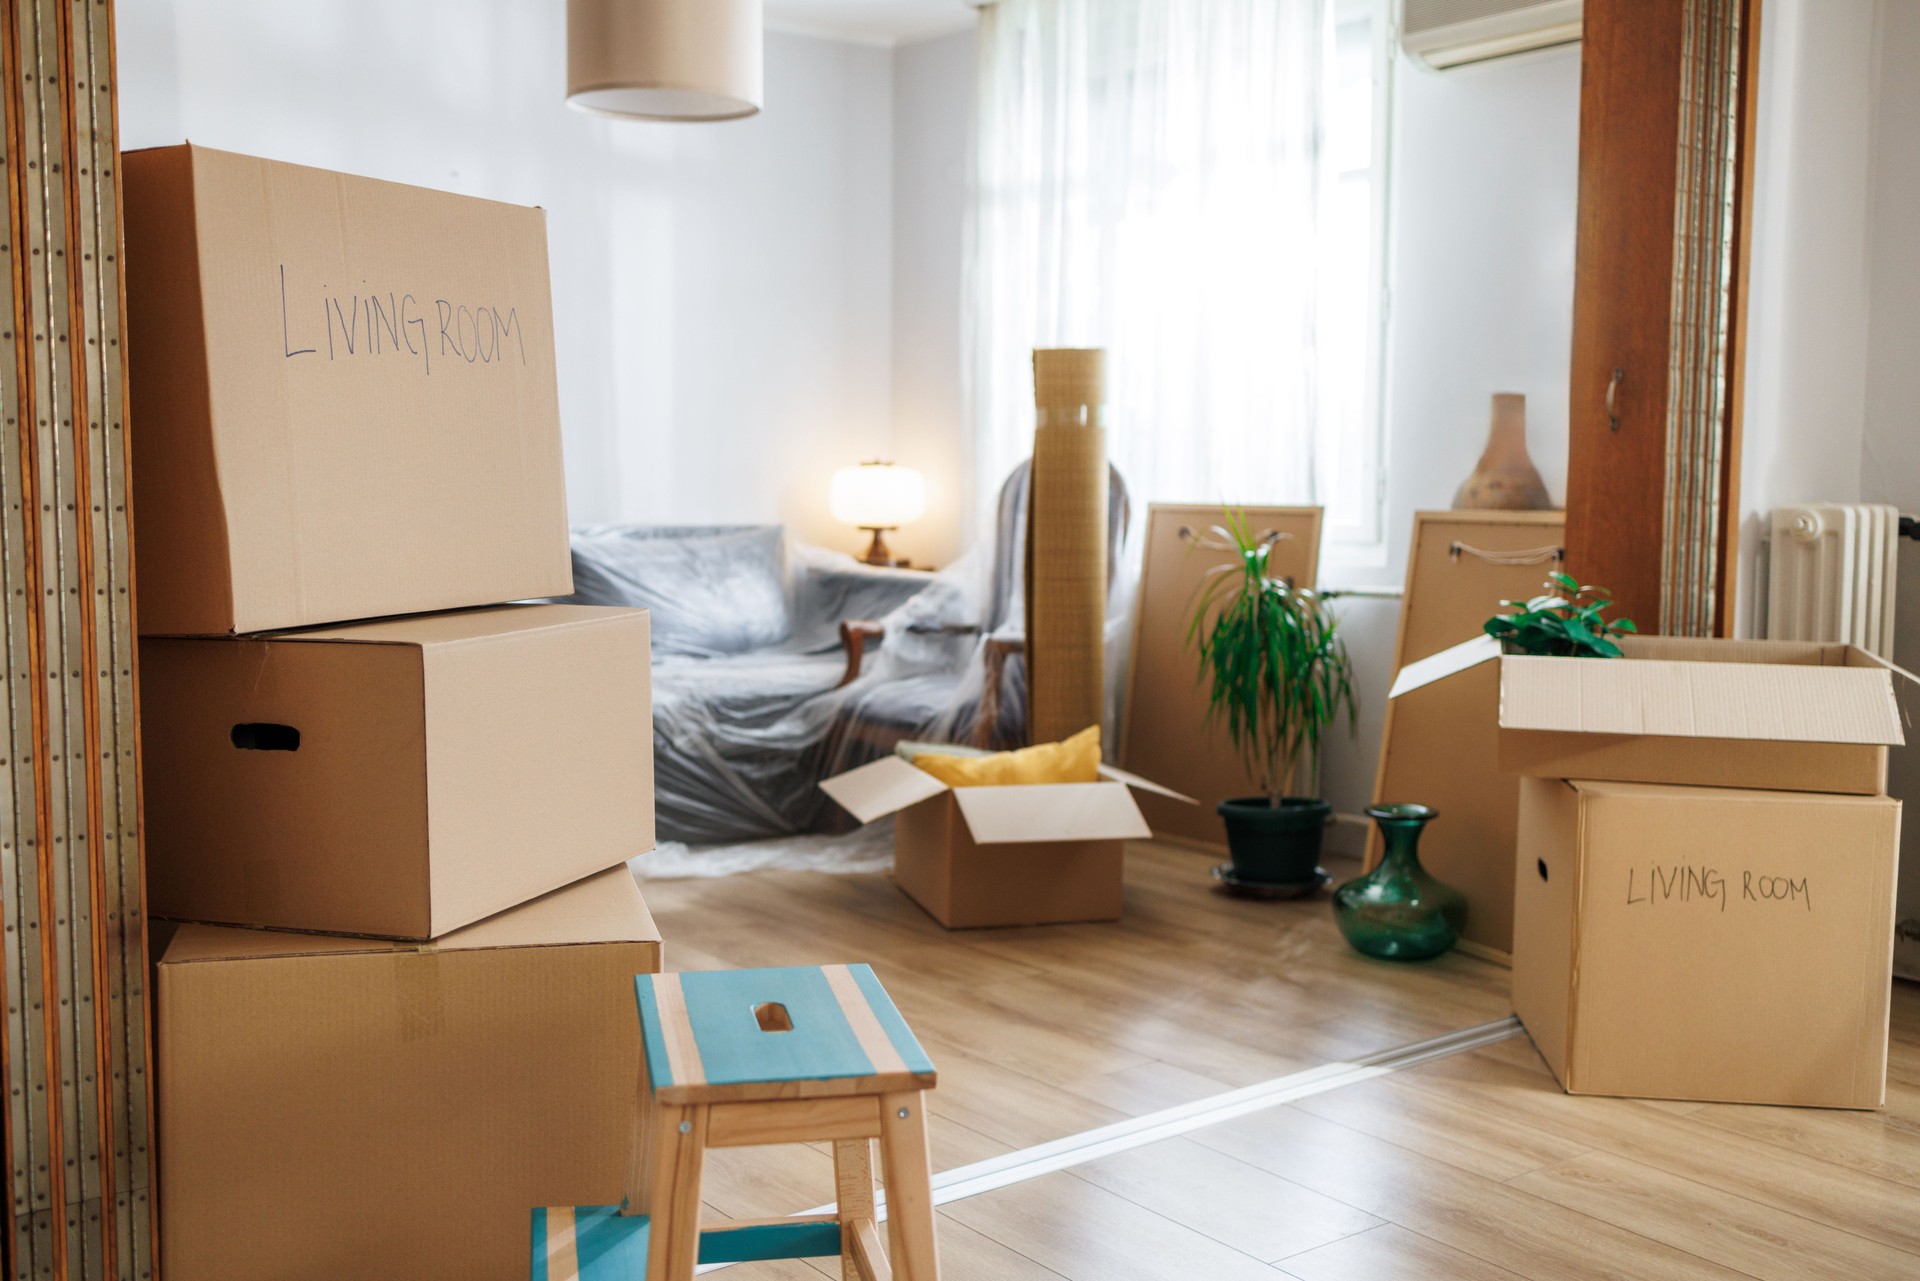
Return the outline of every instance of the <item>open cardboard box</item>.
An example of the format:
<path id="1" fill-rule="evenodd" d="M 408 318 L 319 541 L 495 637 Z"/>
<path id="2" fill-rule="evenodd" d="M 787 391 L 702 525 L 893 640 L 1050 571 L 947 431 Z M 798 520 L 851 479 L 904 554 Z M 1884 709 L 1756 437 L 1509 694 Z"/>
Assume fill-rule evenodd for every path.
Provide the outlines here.
<path id="1" fill-rule="evenodd" d="M 1893 798 L 1529 778 L 1521 782 L 1513 975 L 1514 1007 L 1552 1071 L 1570 1093 L 1871 1109 L 1884 1103 L 1895 868 L 1901 807 Z"/>
<path id="2" fill-rule="evenodd" d="M 1506 772 L 1526 776 L 1867 795 L 1884 791 L 1888 746 L 1905 742 L 1891 665 L 1854 646 L 1803 642 L 1641 637 L 1624 638 L 1620 660 L 1502 655 L 1492 638 L 1480 637 L 1403 668 L 1391 698 L 1497 658 L 1500 672 L 1500 764 Z"/>
<path id="3" fill-rule="evenodd" d="M 1129 789 L 1134 788 L 1192 803 L 1188 797 L 1103 763 L 1102 782 L 953 788 L 907 761 L 891 755 L 824 781 L 821 788 L 864 824 L 896 814 L 894 879 L 903 891 L 947 928 L 962 928 L 1118 920 L 1123 914 L 1123 850 L 1125 841 L 1153 836 Z"/>
<path id="4" fill-rule="evenodd" d="M 629 871 L 618 867 L 427 944 L 191 925 L 175 929 L 156 962 L 161 1271 L 168 1277 L 258 1281 L 331 1281 L 415 1278 L 510 1281 L 526 1277 L 528 1206 L 618 1202 L 629 1156 L 640 1049 L 632 996 L 634 975 L 660 970 L 661 938 Z"/>
<path id="5" fill-rule="evenodd" d="M 652 849 L 654 824 L 648 615 L 643 610 L 526 604 L 247 638 L 147 638 L 141 645 L 149 907 L 155 916 L 207 922 L 416 939 L 439 936 Z"/>

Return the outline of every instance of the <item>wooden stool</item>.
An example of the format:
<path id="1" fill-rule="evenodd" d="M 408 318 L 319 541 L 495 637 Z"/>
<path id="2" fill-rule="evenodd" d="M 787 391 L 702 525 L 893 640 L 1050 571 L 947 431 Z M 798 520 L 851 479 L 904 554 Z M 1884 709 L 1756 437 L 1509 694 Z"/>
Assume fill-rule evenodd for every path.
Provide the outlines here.
<path id="1" fill-rule="evenodd" d="M 844 1281 L 938 1281 L 923 1091 L 935 1085 L 935 1069 L 868 965 L 638 975 L 636 987 L 644 1049 L 633 1155 L 623 1207 L 537 1208 L 533 1213 L 532 1280 L 554 1281 L 688 1281 L 698 1264 L 840 1255 Z M 706 1148 L 822 1142 L 833 1141 L 838 1214 L 700 1225 L 703 1159 Z M 889 1251 L 882 1253 L 876 1223 L 872 1140 L 878 1138 L 886 1193 Z"/>

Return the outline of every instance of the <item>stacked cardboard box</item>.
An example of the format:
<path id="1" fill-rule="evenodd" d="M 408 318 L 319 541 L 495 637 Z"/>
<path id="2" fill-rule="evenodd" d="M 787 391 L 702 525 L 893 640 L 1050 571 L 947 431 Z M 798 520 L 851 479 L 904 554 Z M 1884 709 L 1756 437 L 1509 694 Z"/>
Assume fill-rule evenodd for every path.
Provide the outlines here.
<path id="1" fill-rule="evenodd" d="M 1902 741 L 1901 718 L 1891 672 L 1871 654 L 1843 645 L 1645 638 L 1629 642 L 1622 661 L 1504 656 L 1500 661 L 1501 764 L 1522 777 L 1513 959 L 1513 1004 L 1551 1068 L 1569 1092 L 1714 1101 L 1870 1108 L 1884 1103 L 1895 872 L 1901 804 L 1884 795 L 1887 745 Z"/>
<path id="2" fill-rule="evenodd" d="M 571 591 L 543 216 L 540 212 L 185 146 L 130 154 L 124 161 L 149 910 L 176 922 L 156 960 L 162 1267 L 177 1277 L 518 1276 L 523 1270 L 526 1207 L 617 1200 L 623 1180 L 637 1056 L 630 979 L 660 967 L 660 939 L 624 863 L 654 844 L 648 622 L 644 611 L 501 603 Z"/>

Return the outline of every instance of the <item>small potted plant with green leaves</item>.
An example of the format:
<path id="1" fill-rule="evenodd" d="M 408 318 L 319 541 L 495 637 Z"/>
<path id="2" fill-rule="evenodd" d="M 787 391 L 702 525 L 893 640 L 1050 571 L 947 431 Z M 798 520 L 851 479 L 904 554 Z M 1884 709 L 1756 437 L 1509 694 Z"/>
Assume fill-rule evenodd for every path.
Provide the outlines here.
<path id="1" fill-rule="evenodd" d="M 1266 572 L 1271 543 L 1255 535 L 1243 511 L 1227 509 L 1225 526 L 1214 530 L 1236 553 L 1235 559 L 1210 571 L 1195 598 L 1186 641 L 1198 653 L 1201 680 L 1208 695 L 1207 723 L 1223 728 L 1263 794 L 1223 801 L 1216 807 L 1224 820 L 1232 866 L 1216 872 L 1228 885 L 1275 897 L 1312 894 L 1330 879 L 1319 864 L 1323 831 L 1332 811 L 1318 793 L 1323 733 L 1344 710 L 1351 733 L 1358 715 L 1350 663 L 1335 615 L 1323 596 Z M 1307 795 L 1285 795 L 1298 776 Z"/>
<path id="2" fill-rule="evenodd" d="M 1484 623 L 1485 632 L 1499 641 L 1503 652 L 1523 655 L 1607 658 L 1620 657 L 1623 651 L 1613 638 L 1638 631 L 1630 618 L 1605 619 L 1604 611 L 1612 607 L 1611 593 L 1604 588 L 1581 584 L 1564 572 L 1553 572 L 1543 585 L 1546 592 L 1527 601 L 1501 601 L 1501 607 L 1512 612 L 1495 616 Z"/>

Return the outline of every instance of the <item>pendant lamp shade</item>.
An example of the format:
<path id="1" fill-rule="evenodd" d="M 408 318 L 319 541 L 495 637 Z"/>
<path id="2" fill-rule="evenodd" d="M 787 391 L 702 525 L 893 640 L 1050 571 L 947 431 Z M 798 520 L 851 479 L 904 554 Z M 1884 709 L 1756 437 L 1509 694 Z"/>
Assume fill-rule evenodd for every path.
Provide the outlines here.
<path id="1" fill-rule="evenodd" d="M 746 117 L 760 111 L 763 95 L 763 35 L 762 0 L 568 0 L 568 104 L 578 109 L 607 116 L 668 121 L 715 121 Z"/>

